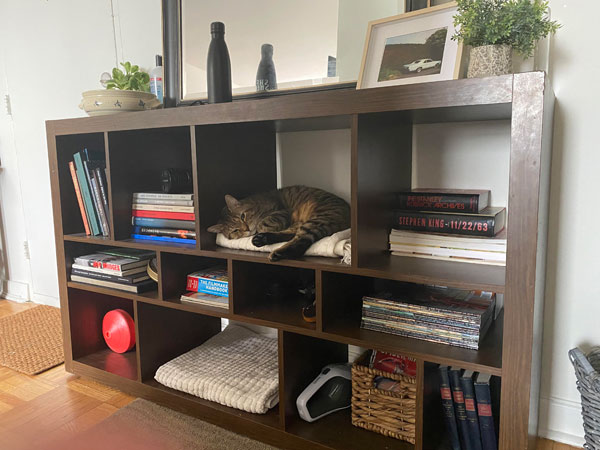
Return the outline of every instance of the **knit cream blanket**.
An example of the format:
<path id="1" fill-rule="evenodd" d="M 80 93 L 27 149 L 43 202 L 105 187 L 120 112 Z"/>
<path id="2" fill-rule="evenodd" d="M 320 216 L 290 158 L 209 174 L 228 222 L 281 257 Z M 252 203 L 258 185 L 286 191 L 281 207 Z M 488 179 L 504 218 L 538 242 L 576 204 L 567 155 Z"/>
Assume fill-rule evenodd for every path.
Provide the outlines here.
<path id="1" fill-rule="evenodd" d="M 249 412 L 263 414 L 278 403 L 278 360 L 277 339 L 261 335 L 238 325 L 230 324 L 227 328 L 201 345 L 159 367 L 154 379 L 166 386 L 204 399 Z"/>

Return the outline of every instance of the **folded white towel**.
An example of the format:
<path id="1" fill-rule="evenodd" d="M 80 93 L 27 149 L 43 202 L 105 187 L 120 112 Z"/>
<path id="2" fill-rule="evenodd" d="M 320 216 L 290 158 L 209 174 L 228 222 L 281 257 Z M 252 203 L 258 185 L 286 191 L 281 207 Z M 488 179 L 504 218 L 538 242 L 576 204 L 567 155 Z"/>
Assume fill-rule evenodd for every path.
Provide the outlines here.
<path id="1" fill-rule="evenodd" d="M 163 385 L 204 399 L 249 412 L 263 414 L 278 403 L 278 360 L 277 339 L 258 334 L 241 326 L 230 324 L 220 333 L 214 336 L 198 347 L 162 365 L 156 372 L 155 379 Z"/>
<path id="2" fill-rule="evenodd" d="M 312 245 L 305 253 L 306 256 L 313 256 L 336 257 L 342 258 L 342 263 L 350 264 L 351 243 L 350 243 L 351 229 L 347 229 L 323 238 Z M 217 245 L 228 248 L 254 251 L 265 252 L 272 252 L 285 244 L 285 242 L 265 246 L 261 247 L 257 247 L 252 244 L 252 236 L 236 239 L 228 239 L 223 234 L 219 233 L 216 238 Z"/>

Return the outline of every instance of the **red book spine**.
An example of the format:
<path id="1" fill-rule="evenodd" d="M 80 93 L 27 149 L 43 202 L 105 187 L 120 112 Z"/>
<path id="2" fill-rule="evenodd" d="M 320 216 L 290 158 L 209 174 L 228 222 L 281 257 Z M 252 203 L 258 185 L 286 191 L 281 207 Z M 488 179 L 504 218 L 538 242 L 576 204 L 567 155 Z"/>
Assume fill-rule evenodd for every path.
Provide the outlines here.
<path id="1" fill-rule="evenodd" d="M 195 220 L 195 214 L 193 213 L 170 212 L 164 211 L 134 210 L 136 209 L 132 210 L 132 215 L 135 217 L 142 217 L 151 218 L 166 219 L 187 220 L 191 221 Z"/>
<path id="2" fill-rule="evenodd" d="M 86 213 L 81 194 L 74 164 L 74 162 L 69 162 L 69 167 L 73 182 L 77 199 L 85 230 L 86 236 L 91 234 L 89 227 Z"/>

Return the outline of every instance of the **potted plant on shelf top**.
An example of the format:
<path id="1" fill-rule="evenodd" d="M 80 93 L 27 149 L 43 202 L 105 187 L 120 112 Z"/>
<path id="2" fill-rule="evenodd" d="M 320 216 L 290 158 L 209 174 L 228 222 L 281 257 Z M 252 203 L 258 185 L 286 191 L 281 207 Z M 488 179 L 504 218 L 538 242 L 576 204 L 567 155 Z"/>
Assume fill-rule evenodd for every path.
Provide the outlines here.
<path id="1" fill-rule="evenodd" d="M 452 38 L 472 47 L 471 49 L 467 77 L 471 78 L 505 74 L 512 72 L 512 50 L 525 57 L 532 57 L 536 45 L 539 40 L 551 34 L 555 33 L 560 26 L 557 22 L 549 20 L 548 7 L 548 2 L 543 0 L 456 0 L 458 8 L 453 20 L 458 29 Z"/>
<path id="2" fill-rule="evenodd" d="M 140 111 L 160 107 L 160 102 L 155 95 L 150 93 L 149 81 L 150 82 L 149 74 L 141 70 L 138 65 L 133 65 L 129 62 L 125 62 L 120 64 L 125 70 L 125 72 L 116 67 L 112 69 L 112 76 L 104 73 L 101 82 L 107 88 L 82 92 L 83 99 L 79 106 L 90 116 L 111 114 L 128 111 Z"/>

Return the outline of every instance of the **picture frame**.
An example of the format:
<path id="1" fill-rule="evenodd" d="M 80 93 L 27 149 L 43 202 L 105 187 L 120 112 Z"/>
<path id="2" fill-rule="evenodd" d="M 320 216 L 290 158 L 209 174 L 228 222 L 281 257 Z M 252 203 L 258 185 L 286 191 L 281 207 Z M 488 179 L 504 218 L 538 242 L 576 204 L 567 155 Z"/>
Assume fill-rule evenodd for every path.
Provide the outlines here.
<path id="1" fill-rule="evenodd" d="M 453 20 L 457 7 L 455 1 L 441 5 L 369 22 L 357 85 L 358 89 L 458 79 L 460 74 L 463 50 L 462 44 L 451 39 L 455 31 Z"/>

